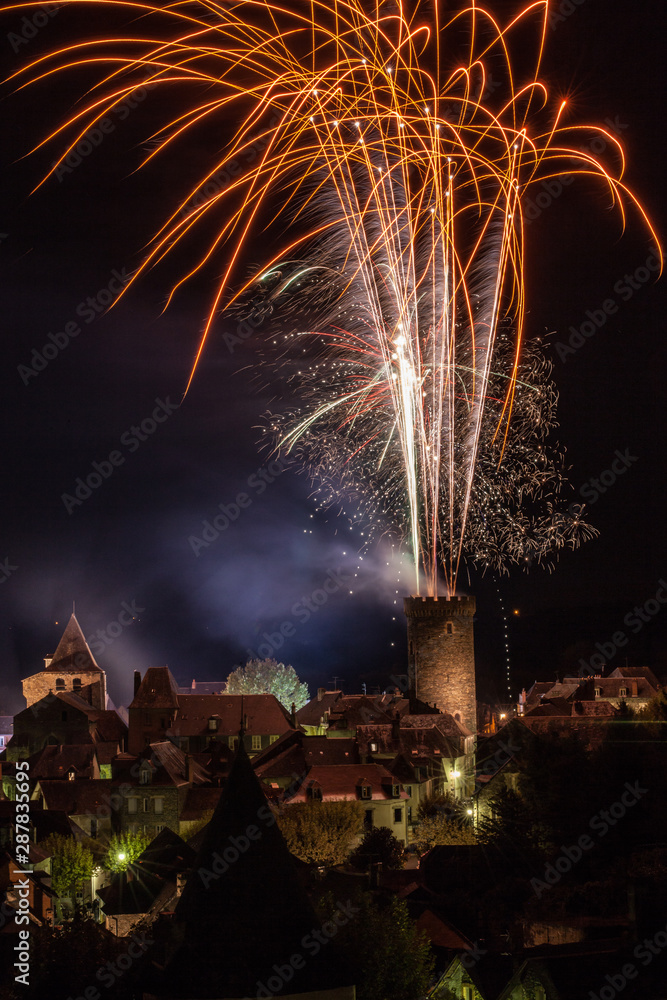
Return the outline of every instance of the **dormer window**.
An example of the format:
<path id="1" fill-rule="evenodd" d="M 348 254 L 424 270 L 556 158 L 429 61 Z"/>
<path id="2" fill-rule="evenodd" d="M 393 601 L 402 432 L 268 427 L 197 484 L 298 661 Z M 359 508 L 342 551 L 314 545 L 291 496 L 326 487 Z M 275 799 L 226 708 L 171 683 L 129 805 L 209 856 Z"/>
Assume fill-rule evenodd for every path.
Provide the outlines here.
<path id="1" fill-rule="evenodd" d="M 67 779 L 70 781 L 74 781 L 76 777 L 76 772 L 74 768 L 70 768 L 67 772 Z"/>
<path id="2" fill-rule="evenodd" d="M 626 687 L 621 687 L 619 693 L 621 697 L 625 697 L 628 695 L 628 691 Z"/>
<path id="3" fill-rule="evenodd" d="M 392 798 L 396 798 L 400 797 L 400 785 L 396 784 L 395 784 L 393 785 L 392 786 Z"/>
<path id="4" fill-rule="evenodd" d="M 151 771 L 150 767 L 142 766 L 140 773 L 140 784 L 144 785 L 151 783 Z"/>
<path id="5" fill-rule="evenodd" d="M 371 785 L 366 782 L 362 781 L 357 786 L 359 794 L 361 799 L 368 800 L 372 799 L 372 792 Z"/>
<path id="6" fill-rule="evenodd" d="M 599 687 L 595 687 L 595 697 L 601 697 L 602 693 L 602 689 Z"/>
<path id="7" fill-rule="evenodd" d="M 316 801 L 322 801 L 323 796 L 321 787 L 318 782 L 311 782 L 308 786 L 306 791 L 308 799 Z"/>

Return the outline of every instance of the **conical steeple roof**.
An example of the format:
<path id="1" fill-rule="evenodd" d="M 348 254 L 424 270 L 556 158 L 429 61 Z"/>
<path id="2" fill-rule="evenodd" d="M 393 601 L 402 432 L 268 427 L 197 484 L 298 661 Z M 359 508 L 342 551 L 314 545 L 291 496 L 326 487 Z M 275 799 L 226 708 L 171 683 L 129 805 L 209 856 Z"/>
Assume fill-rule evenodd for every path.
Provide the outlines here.
<path id="1" fill-rule="evenodd" d="M 329 989 L 345 984 L 334 942 L 313 946 L 313 935 L 322 925 L 298 880 L 294 863 L 241 741 L 225 790 L 204 835 L 201 848 L 175 912 L 175 924 L 162 987 L 171 996 L 206 998 L 256 996 L 261 985 L 274 976 L 270 992 L 277 995 Z M 287 968 L 294 955 L 301 955 L 303 961 L 281 988 L 275 989 L 275 967 Z"/>
<path id="2" fill-rule="evenodd" d="M 72 614 L 50 663 L 45 669 L 54 672 L 97 671 L 101 673 L 101 669 L 96 662 L 74 613 Z"/>

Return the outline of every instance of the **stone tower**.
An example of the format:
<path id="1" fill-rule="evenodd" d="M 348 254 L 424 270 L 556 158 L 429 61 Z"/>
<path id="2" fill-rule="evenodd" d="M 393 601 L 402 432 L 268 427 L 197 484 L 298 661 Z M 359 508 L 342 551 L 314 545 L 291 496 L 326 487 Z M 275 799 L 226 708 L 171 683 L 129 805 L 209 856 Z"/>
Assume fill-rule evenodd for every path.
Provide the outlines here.
<path id="1" fill-rule="evenodd" d="M 476 603 L 472 595 L 448 598 L 420 597 L 404 597 L 404 609 L 408 624 L 408 667 L 411 696 L 452 714 L 474 734 L 477 730 L 473 619 Z"/>

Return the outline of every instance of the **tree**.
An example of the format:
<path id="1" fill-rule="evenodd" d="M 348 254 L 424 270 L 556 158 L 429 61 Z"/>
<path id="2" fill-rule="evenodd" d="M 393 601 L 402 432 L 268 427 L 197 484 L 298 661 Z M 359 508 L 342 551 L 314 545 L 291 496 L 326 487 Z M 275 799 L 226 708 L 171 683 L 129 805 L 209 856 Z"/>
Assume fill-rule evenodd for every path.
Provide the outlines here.
<path id="1" fill-rule="evenodd" d="M 52 886 L 58 897 L 75 896 L 76 888 L 82 881 L 91 877 L 94 864 L 94 859 L 91 851 L 72 837 L 56 834 L 52 834 L 39 845 L 42 850 L 51 854 L 51 870 Z"/>
<path id="2" fill-rule="evenodd" d="M 290 711 L 294 702 L 297 710 L 304 706 L 310 698 L 307 684 L 300 681 L 293 667 L 279 663 L 274 659 L 259 660 L 255 659 L 247 662 L 245 666 L 238 666 L 230 674 L 227 680 L 227 694 L 273 694 L 282 705 Z"/>
<path id="3" fill-rule="evenodd" d="M 667 721 L 667 689 L 662 689 L 657 695 L 649 700 L 643 709 L 636 714 L 640 722 L 652 721 L 662 722 Z"/>
<path id="4" fill-rule="evenodd" d="M 349 856 L 354 839 L 363 831 L 363 809 L 360 802 L 354 801 L 320 802 L 314 801 L 284 806 L 278 816 L 278 822 L 289 849 L 296 857 L 309 864 L 335 865 L 343 862 Z"/>
<path id="5" fill-rule="evenodd" d="M 113 872 L 121 872 L 127 869 L 143 852 L 152 840 L 146 834 L 125 832 L 120 834 L 114 834 L 110 839 L 108 848 L 103 863 L 104 867 Z"/>
<path id="6" fill-rule="evenodd" d="M 367 870 L 372 862 L 378 861 L 382 863 L 384 867 L 391 869 L 401 869 L 404 864 L 404 851 L 403 844 L 396 838 L 388 827 L 376 827 L 366 832 L 360 845 L 355 849 L 350 858 L 351 864 L 360 869 Z"/>
<path id="7" fill-rule="evenodd" d="M 421 800 L 418 807 L 418 818 L 420 821 L 437 816 L 445 818 L 451 821 L 463 822 L 465 818 L 464 809 L 462 802 L 446 792 L 427 795 Z"/>
<path id="8" fill-rule="evenodd" d="M 443 845 L 454 846 L 475 845 L 477 841 L 474 830 L 470 825 L 461 823 L 451 818 L 446 814 L 435 814 L 421 821 L 415 831 L 414 842 L 422 854 L 434 847 Z"/>
<path id="9" fill-rule="evenodd" d="M 337 933 L 335 941 L 338 952 L 351 981 L 355 983 L 357 1000 L 413 1000 L 426 994 L 432 976 L 434 960 L 429 942 L 409 916 L 406 903 L 394 897 L 386 904 L 376 902 L 371 894 L 360 891 L 351 901 L 356 913 Z M 329 895 L 321 900 L 319 909 L 324 922 L 330 917 L 337 905 L 333 896 Z"/>

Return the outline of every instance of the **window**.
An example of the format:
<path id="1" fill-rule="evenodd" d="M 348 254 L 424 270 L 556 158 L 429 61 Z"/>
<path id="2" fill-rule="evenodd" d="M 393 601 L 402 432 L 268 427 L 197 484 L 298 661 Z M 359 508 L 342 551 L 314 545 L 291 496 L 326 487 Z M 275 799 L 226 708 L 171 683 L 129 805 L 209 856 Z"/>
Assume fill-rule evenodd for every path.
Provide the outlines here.
<path id="1" fill-rule="evenodd" d="M 276 734 L 274 735 L 270 735 L 269 740 L 270 744 L 272 744 L 278 740 L 280 735 Z"/>
<path id="2" fill-rule="evenodd" d="M 373 809 L 366 809 L 364 817 L 364 827 L 367 831 L 373 828 Z"/>
<path id="3" fill-rule="evenodd" d="M 135 797 L 129 797 L 127 800 L 128 813 L 136 813 L 137 809 L 138 799 Z"/>
<path id="4" fill-rule="evenodd" d="M 473 987 L 465 984 L 462 988 L 462 996 L 463 1000 L 474 1000 L 474 991 Z"/>
<path id="5" fill-rule="evenodd" d="M 378 744 L 375 742 L 371 742 L 370 745 L 370 751 L 373 753 L 377 752 L 378 748 Z"/>
<path id="6" fill-rule="evenodd" d="M 358 786 L 359 787 L 360 795 L 362 799 L 371 799 L 372 795 L 371 785 L 363 783 Z"/>
<path id="7" fill-rule="evenodd" d="M 151 772 L 150 767 L 145 766 L 140 769 L 140 784 L 144 785 L 151 782 Z"/>
<path id="8" fill-rule="evenodd" d="M 398 784 L 394 784 L 393 786 L 392 784 L 392 797 L 397 798 L 395 797 L 400 797 L 400 787 Z"/>
<path id="9" fill-rule="evenodd" d="M 412 786 L 404 786 L 406 792 L 411 798 L 412 794 Z"/>
<path id="10" fill-rule="evenodd" d="M 159 814 L 163 813 L 164 809 L 164 797 L 156 797 L 154 800 L 154 809 L 155 813 Z"/>
<path id="11" fill-rule="evenodd" d="M 211 716 L 208 721 L 208 727 L 209 731 L 217 731 L 219 722 L 219 720 Z"/>
<path id="12" fill-rule="evenodd" d="M 322 801 L 322 788 L 318 785 L 310 785 L 307 789 L 307 798 L 317 801 Z"/>
<path id="13" fill-rule="evenodd" d="M 408 805 L 407 810 L 407 820 L 408 824 L 412 824 L 412 806 Z"/>
<path id="14" fill-rule="evenodd" d="M 82 685 L 81 678 L 78 678 L 78 677 L 73 679 L 73 688 L 74 692 L 77 692 L 81 690 Z"/>
<path id="15" fill-rule="evenodd" d="M 602 691 L 600 687 L 595 687 L 595 695 L 596 697 L 600 697 L 602 693 Z"/>
<path id="16" fill-rule="evenodd" d="M 238 738 L 229 735 L 228 740 L 228 745 L 230 749 L 235 749 L 237 746 L 238 742 Z"/>
<path id="17" fill-rule="evenodd" d="M 394 808 L 394 823 L 397 824 L 402 822 L 403 812 L 401 808 Z"/>
<path id="18" fill-rule="evenodd" d="M 262 739 L 261 735 L 252 735 L 252 741 L 251 750 L 256 751 L 261 750 L 262 746 Z"/>
<path id="19" fill-rule="evenodd" d="M 64 691 L 66 686 L 65 684 L 65 680 L 62 678 L 57 678 L 56 681 L 56 691 Z"/>
<path id="20" fill-rule="evenodd" d="M 143 811 L 147 813 L 150 809 L 150 799 L 148 798 L 143 798 Z"/>
<path id="21" fill-rule="evenodd" d="M 156 824 L 156 826 L 155 828 L 157 833 L 159 833 L 165 828 L 164 825 L 165 824 Z"/>
<path id="22" fill-rule="evenodd" d="M 619 692 L 621 697 L 626 697 L 628 693 L 628 691 L 626 687 L 622 687 Z"/>

